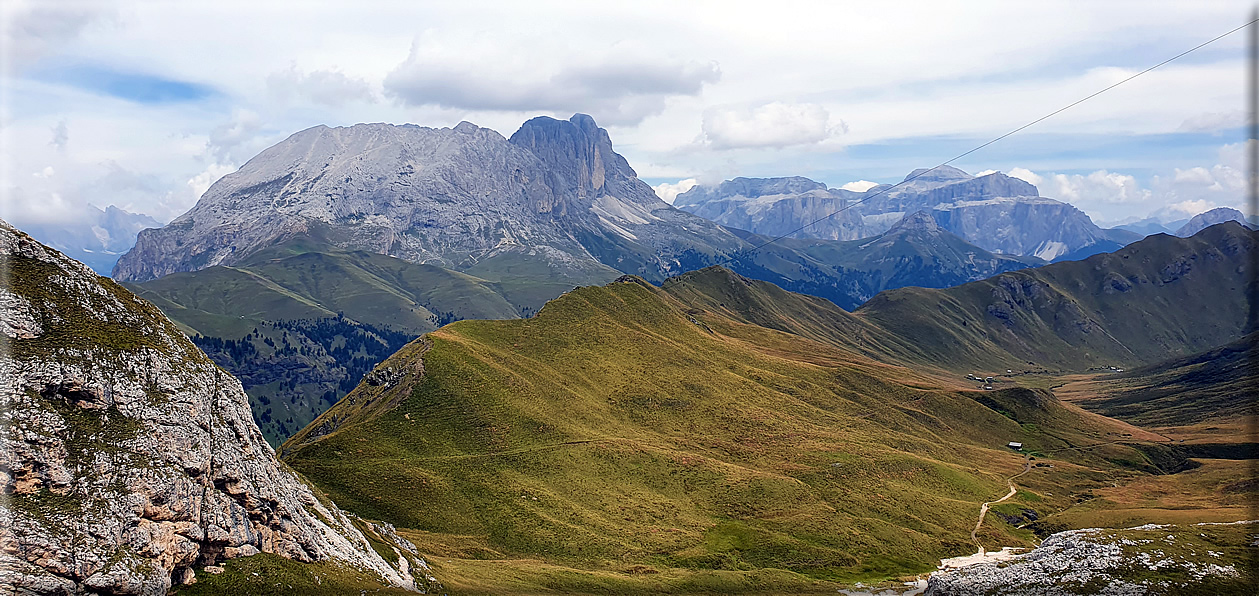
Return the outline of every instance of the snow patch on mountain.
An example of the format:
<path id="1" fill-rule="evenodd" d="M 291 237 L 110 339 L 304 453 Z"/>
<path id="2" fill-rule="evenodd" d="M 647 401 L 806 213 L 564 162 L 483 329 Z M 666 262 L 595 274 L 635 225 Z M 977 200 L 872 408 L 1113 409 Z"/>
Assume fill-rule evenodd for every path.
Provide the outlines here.
<path id="1" fill-rule="evenodd" d="M 1068 252 L 1068 247 L 1065 243 L 1057 241 L 1047 240 L 1039 245 L 1033 252 L 1033 256 L 1048 261 L 1052 261 L 1058 257 Z"/>

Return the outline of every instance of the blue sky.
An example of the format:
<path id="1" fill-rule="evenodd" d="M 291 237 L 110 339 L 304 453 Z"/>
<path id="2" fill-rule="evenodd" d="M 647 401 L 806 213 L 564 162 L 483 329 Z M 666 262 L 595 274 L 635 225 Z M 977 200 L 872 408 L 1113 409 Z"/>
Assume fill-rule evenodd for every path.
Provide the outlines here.
<path id="1" fill-rule="evenodd" d="M 834 3 L 646 2 L 615 8 L 586 2 L 346 3 L 93 1 L 37 2 L 18 0 L 3 4 L 3 173 L 0 215 L 16 223 L 73 219 L 89 204 L 114 205 L 166 221 L 188 209 L 210 184 L 268 146 L 305 127 L 380 121 L 450 127 L 465 119 L 509 135 L 529 116 L 591 113 L 644 179 L 662 189 L 732 177 L 804 175 L 836 186 L 856 181 L 895 182 L 917 167 L 929 167 L 1243 23 L 1251 7 L 1243 2 Z M 1243 206 L 1244 33 L 1239 33 L 956 163 L 970 172 L 1001 170 L 1035 181 L 1044 195 L 1071 201 L 1103 223 L 1152 214 L 1172 220 L 1215 206 Z"/>

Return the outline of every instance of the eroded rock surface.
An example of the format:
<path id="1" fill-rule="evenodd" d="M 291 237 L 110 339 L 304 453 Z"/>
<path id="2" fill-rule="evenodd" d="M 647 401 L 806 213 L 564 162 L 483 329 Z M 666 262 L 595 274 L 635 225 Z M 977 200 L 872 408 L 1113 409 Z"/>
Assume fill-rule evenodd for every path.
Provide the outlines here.
<path id="1" fill-rule="evenodd" d="M 241 383 L 214 365 L 158 310 L 116 284 L 0 221 L 0 272 L 7 274 L 0 297 L 0 482 L 0 584 L 12 593 L 69 594 L 92 592 L 123 594 L 165 594 L 173 582 L 192 580 L 192 569 L 266 551 L 299 561 L 335 561 L 380 577 L 383 583 L 415 588 L 405 569 L 427 568 L 412 548 L 410 562 L 386 561 L 344 514 L 280 463 L 253 421 Z"/>
<path id="2" fill-rule="evenodd" d="M 1255 548 L 1247 538 L 1252 521 L 1233 524 L 1196 524 L 1192 526 L 1147 525 L 1124 529 L 1089 528 L 1052 534 L 1036 549 L 1011 561 L 987 562 L 931 574 L 925 596 L 970 596 L 974 595 L 1053 596 L 1092 594 L 1121 595 L 1245 593 L 1246 586 L 1255 586 L 1245 564 L 1252 555 L 1246 548 Z"/>

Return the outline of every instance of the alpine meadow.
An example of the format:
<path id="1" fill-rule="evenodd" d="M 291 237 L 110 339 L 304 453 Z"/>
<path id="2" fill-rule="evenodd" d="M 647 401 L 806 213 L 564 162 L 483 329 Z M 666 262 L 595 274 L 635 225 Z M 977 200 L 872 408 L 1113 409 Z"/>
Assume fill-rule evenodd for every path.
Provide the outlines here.
<path id="1" fill-rule="evenodd" d="M 1259 12 L 1234 0 L 1201 3 L 791 2 L 580 3 L 569 0 L 332 3 L 15 0 L 0 9 L 0 564 L 0 594 L 18 596 L 556 595 L 1177 596 L 1259 594 L 1259 109 Z"/>

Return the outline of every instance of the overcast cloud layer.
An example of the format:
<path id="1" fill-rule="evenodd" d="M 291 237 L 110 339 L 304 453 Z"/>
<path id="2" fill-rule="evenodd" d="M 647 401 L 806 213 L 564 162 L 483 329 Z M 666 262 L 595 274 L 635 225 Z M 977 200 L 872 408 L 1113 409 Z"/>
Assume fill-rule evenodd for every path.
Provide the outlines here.
<path id="1" fill-rule="evenodd" d="M 808 176 L 836 187 L 861 188 L 899 180 L 913 168 L 929 167 L 1243 23 L 1251 7 L 1245 2 L 967 3 L 812 3 L 648 2 L 617 8 L 586 2 L 464 3 L 454 6 L 393 2 L 333 3 L 74 1 L 25 1 L 0 3 L 3 20 L 1 217 L 21 224 L 74 219 L 86 204 L 114 205 L 166 221 L 188 209 L 208 186 L 264 148 L 310 126 L 383 121 L 441 127 L 468 120 L 509 135 L 530 116 L 588 113 L 609 130 L 618 149 L 662 195 L 733 176 Z M 968 171 L 1002 170 L 1036 183 L 1045 195 L 1072 202 L 1104 223 L 1155 214 L 1171 221 L 1214 206 L 1244 206 L 1244 33 L 1240 33 L 956 163 Z"/>

